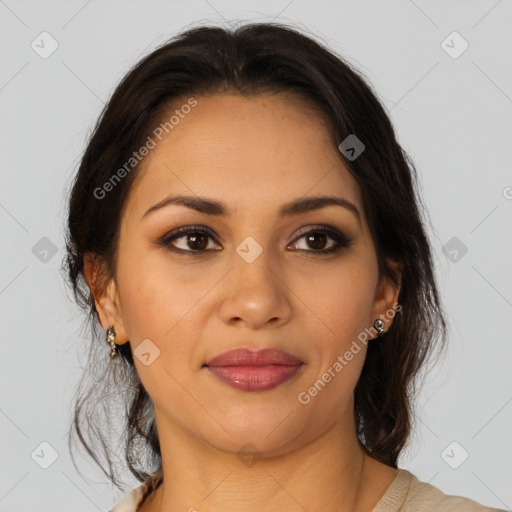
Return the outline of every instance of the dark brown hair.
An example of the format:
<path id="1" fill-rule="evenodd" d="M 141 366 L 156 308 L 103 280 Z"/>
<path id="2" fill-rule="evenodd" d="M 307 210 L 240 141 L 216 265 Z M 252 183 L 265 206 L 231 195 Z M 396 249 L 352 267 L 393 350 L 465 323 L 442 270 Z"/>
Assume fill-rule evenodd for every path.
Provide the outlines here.
<path id="1" fill-rule="evenodd" d="M 116 250 L 123 207 L 137 173 L 138 165 L 110 190 L 106 199 L 99 199 L 96 193 L 145 141 L 158 120 L 185 97 L 231 93 L 247 96 L 265 94 L 296 94 L 315 107 L 328 122 L 336 146 L 352 133 L 366 145 L 363 153 L 353 161 L 344 157 L 347 168 L 360 186 L 364 210 L 376 249 L 380 273 L 399 281 L 387 263 L 388 258 L 399 262 L 401 269 L 399 303 L 401 307 L 390 328 L 378 342 L 369 342 L 364 366 L 354 394 L 357 435 L 364 450 L 375 459 L 394 467 L 411 431 L 413 414 L 412 400 L 416 392 L 419 373 L 436 347 L 443 348 L 446 340 L 446 324 L 433 270 L 432 254 L 425 228 L 424 208 L 418 190 L 417 176 L 413 163 L 398 142 L 387 113 L 363 75 L 321 43 L 293 28 L 275 23 L 255 23 L 228 30 L 214 26 L 204 26 L 187 30 L 146 56 L 124 77 L 101 114 L 84 153 L 70 193 L 65 269 L 76 299 L 87 311 L 93 342 L 90 346 L 88 363 L 77 393 L 73 426 L 82 444 L 114 484 L 121 489 L 118 468 L 114 459 L 120 450 L 127 466 L 140 482 L 154 473 L 161 477 L 160 449 L 151 400 L 138 378 L 129 343 L 118 346 L 120 357 L 111 362 L 91 293 L 84 279 L 84 255 L 91 252 L 102 265 L 104 282 L 115 275 Z M 109 430 L 119 443 L 119 450 L 108 435 Z"/>

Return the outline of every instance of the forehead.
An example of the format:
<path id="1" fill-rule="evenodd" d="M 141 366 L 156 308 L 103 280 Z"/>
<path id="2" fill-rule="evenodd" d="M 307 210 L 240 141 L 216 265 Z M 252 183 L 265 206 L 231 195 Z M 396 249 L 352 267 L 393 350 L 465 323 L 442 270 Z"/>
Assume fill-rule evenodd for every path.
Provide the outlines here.
<path id="1" fill-rule="evenodd" d="M 196 96 L 197 105 L 184 114 L 173 118 L 174 122 L 159 140 L 154 137 L 155 145 L 141 163 L 129 197 L 130 211 L 140 212 L 170 193 L 183 193 L 215 197 L 233 206 L 234 211 L 246 205 L 277 208 L 283 203 L 301 196 L 339 193 L 357 205 L 361 206 L 359 186 L 347 169 L 332 137 L 328 123 L 304 100 L 294 95 L 278 95 L 244 96 L 236 95 Z M 161 127 L 180 107 L 176 102 L 172 110 L 165 113 L 159 122 Z"/>

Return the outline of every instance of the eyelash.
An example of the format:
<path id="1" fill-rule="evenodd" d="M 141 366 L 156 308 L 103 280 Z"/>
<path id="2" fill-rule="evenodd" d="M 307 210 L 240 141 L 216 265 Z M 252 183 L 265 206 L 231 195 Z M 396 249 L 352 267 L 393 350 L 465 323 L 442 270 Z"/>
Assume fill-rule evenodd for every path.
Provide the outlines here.
<path id="1" fill-rule="evenodd" d="M 178 248 L 172 246 L 171 242 L 190 234 L 201 234 L 210 238 L 218 244 L 214 235 L 209 229 L 201 226 L 187 226 L 178 228 L 156 241 L 159 245 L 173 252 L 182 254 L 189 253 L 203 254 L 212 250 L 186 250 Z M 327 255 L 339 252 L 342 249 L 350 246 L 353 239 L 347 237 L 343 234 L 337 231 L 324 226 L 319 226 L 300 233 L 293 243 L 310 234 L 325 234 L 335 242 L 335 245 L 329 249 L 316 251 L 312 250 L 297 249 L 300 251 L 315 253 L 321 255 Z"/>

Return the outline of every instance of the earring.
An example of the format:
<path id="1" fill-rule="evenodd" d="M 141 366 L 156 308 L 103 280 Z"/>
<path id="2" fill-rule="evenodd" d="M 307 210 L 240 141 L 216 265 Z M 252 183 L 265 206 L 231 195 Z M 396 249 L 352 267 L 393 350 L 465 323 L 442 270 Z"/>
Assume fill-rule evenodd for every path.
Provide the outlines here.
<path id="1" fill-rule="evenodd" d="M 106 341 L 109 345 L 110 343 L 111 350 L 110 355 L 111 359 L 115 358 L 118 354 L 116 348 L 115 340 L 116 334 L 115 330 L 113 325 L 107 329 L 106 334 Z"/>
<path id="2" fill-rule="evenodd" d="M 384 332 L 384 323 L 381 319 L 377 319 L 374 323 L 374 328 L 378 331 L 377 338 L 381 336 Z"/>

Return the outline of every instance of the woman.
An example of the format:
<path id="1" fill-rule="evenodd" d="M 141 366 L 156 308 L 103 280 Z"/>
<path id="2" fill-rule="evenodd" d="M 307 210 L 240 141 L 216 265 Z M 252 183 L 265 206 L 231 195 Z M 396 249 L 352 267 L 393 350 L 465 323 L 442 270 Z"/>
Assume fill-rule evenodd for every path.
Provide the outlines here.
<path id="1" fill-rule="evenodd" d="M 67 271 L 77 299 L 89 311 L 94 343 L 77 401 L 74 426 L 81 442 L 115 485 L 119 487 L 118 451 L 104 430 L 105 418 L 122 443 L 122 457 L 141 485 L 124 497 L 112 511 L 236 510 L 337 511 L 492 510 L 466 498 L 447 496 L 396 464 L 411 431 L 415 377 L 431 355 L 445 344 L 446 325 L 433 271 L 432 255 L 424 226 L 414 167 L 399 145 L 385 111 L 366 82 L 341 59 L 316 42 L 291 28 L 275 24 L 252 24 L 231 32 L 217 27 L 200 27 L 185 32 L 142 59 L 120 83 L 98 122 L 82 160 L 70 197 L 67 242 Z"/>

